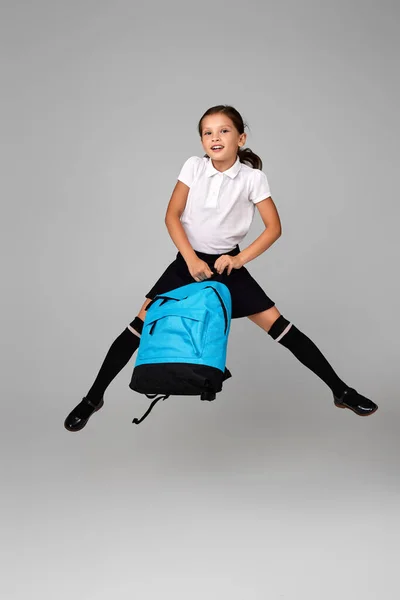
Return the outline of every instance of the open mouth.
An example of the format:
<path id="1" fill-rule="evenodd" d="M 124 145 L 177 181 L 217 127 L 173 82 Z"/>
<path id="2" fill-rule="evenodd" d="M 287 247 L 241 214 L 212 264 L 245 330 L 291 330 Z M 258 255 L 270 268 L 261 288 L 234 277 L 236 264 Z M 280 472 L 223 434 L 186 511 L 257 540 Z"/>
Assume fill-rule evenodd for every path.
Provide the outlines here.
<path id="1" fill-rule="evenodd" d="M 224 147 L 222 146 L 217 145 L 217 146 L 214 147 L 214 146 L 210 149 L 214 152 L 218 152 L 224 149 Z"/>

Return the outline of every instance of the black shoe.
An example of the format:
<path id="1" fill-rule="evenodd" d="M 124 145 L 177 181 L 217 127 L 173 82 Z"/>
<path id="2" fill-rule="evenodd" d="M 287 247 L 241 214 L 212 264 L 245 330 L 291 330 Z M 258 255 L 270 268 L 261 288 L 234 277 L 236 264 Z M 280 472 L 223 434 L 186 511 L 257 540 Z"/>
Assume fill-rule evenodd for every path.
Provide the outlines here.
<path id="1" fill-rule="evenodd" d="M 101 409 L 104 404 L 103 397 L 98 404 L 94 404 L 90 401 L 84 398 L 71 412 L 67 417 L 64 422 L 64 426 L 68 431 L 75 432 L 80 430 L 84 428 L 90 417 L 94 413 Z"/>
<path id="2" fill-rule="evenodd" d="M 334 403 L 336 407 L 343 408 L 347 408 L 351 410 L 355 413 L 360 416 L 367 416 L 373 414 L 379 408 L 374 402 L 363 396 L 359 394 L 355 389 L 351 388 L 347 388 L 344 392 L 341 398 L 337 398 L 334 394 Z"/>

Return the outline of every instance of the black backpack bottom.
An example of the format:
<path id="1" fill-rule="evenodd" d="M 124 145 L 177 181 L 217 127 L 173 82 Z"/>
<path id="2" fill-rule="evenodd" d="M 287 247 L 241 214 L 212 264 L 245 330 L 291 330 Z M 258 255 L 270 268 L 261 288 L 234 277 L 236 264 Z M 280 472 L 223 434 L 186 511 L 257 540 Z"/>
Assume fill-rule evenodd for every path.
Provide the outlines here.
<path id="1" fill-rule="evenodd" d="M 162 363 L 158 364 L 142 364 L 135 367 L 132 376 L 129 386 L 132 390 L 145 394 L 190 395 L 200 395 L 202 400 L 211 400 L 215 399 L 215 394 L 222 390 L 222 385 L 224 381 L 232 376 L 227 367 L 223 373 L 221 370 L 211 366 L 186 363 Z"/>

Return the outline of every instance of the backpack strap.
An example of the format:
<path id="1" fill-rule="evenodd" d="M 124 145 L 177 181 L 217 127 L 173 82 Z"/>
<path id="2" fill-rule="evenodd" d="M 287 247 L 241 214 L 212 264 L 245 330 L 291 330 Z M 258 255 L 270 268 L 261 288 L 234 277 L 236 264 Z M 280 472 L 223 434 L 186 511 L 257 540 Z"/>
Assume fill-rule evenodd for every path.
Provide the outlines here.
<path id="1" fill-rule="evenodd" d="M 155 397 L 159 394 L 146 394 L 147 397 L 151 399 L 151 398 L 155 398 L 146 412 L 140 419 L 134 418 L 132 422 L 132 423 L 137 424 L 139 424 L 148 416 L 152 409 L 159 400 L 163 400 L 167 399 L 170 395 L 161 395 L 157 398 Z"/>

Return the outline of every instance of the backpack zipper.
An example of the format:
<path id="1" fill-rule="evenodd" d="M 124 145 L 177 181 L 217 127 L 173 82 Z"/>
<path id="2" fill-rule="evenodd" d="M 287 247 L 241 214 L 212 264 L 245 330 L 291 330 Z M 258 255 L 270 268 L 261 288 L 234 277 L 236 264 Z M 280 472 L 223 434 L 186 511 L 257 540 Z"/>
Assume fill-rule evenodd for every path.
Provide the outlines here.
<path id="1" fill-rule="evenodd" d="M 213 290 L 216 294 L 221 304 L 223 311 L 225 323 L 225 328 L 224 332 L 226 335 L 228 324 L 228 317 L 227 310 L 221 296 L 217 290 L 214 287 L 210 286 L 206 286 L 206 288 L 209 288 Z"/>
<path id="2" fill-rule="evenodd" d="M 158 295 L 153 299 L 152 299 L 150 303 L 146 306 L 145 310 L 147 311 L 158 299 L 163 299 L 163 300 L 160 305 L 161 307 L 166 302 L 169 300 L 180 301 L 187 298 L 188 297 L 180 298 L 176 298 L 168 296 L 162 295 Z"/>

